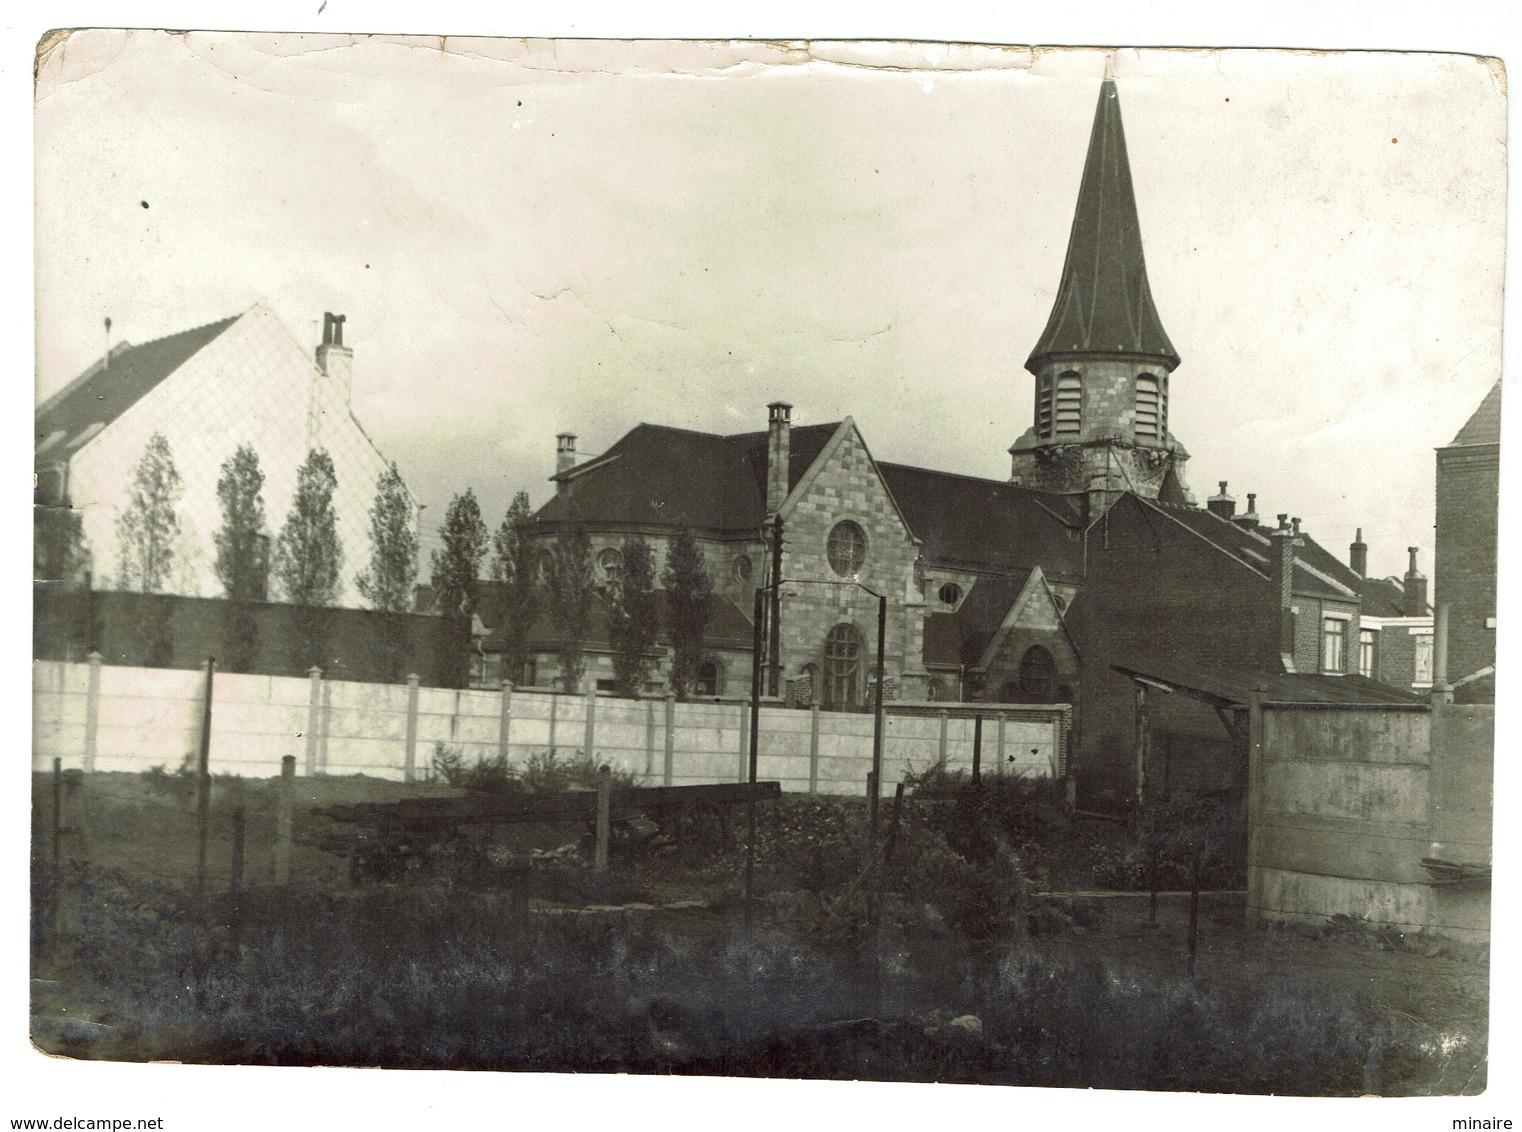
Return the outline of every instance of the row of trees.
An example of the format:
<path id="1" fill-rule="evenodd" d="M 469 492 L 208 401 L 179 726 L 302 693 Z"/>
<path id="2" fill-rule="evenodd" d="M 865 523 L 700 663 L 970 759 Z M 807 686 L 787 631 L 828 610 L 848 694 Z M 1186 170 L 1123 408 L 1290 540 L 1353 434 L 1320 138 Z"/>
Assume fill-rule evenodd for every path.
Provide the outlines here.
<path id="1" fill-rule="evenodd" d="M 517 493 L 496 531 L 489 535 L 474 493 L 468 489 L 449 504 L 430 562 L 446 681 L 464 685 L 470 676 L 469 622 L 476 613 L 501 636 L 505 672 L 520 673 L 529 657 L 529 634 L 537 621 L 548 613 L 558 639 L 562 687 L 579 688 L 585 675 L 585 641 L 596 588 L 587 532 L 577 523 L 565 525 L 545 559 L 535 536 L 528 494 Z M 216 489 L 222 520 L 214 535 L 214 570 L 229 604 L 234 667 L 247 668 L 257 651 L 254 604 L 269 599 L 272 581 L 286 602 L 303 608 L 299 665 L 326 665 L 329 610 L 339 598 L 344 553 L 333 501 L 338 479 L 328 453 L 314 448 L 299 468 L 293 503 L 270 552 L 263 488 L 266 480 L 256 450 L 242 444 L 223 465 Z M 411 637 L 405 618 L 413 609 L 419 550 L 413 499 L 393 464 L 380 475 L 369 515 L 370 557 L 354 583 L 367 604 L 381 615 L 392 679 L 403 676 Z M 117 520 L 118 588 L 151 594 L 166 591 L 176 566 L 182 526 L 176 508 L 184 487 L 167 440 L 155 433 L 131 475 L 128 504 Z M 609 632 L 617 687 L 625 694 L 638 694 L 656 664 L 661 615 L 654 551 L 643 538 L 631 537 L 621 547 L 622 567 L 609 592 Z M 695 686 L 714 590 L 701 550 L 685 526 L 677 530 L 660 583 L 666 592 L 667 628 L 673 651 L 670 682 L 680 697 Z M 60 577 L 84 556 L 77 513 L 39 508 L 36 555 L 56 571 L 38 577 Z M 144 625 L 148 640 L 167 646 L 167 624 Z M 483 591 L 483 573 L 494 584 Z"/>

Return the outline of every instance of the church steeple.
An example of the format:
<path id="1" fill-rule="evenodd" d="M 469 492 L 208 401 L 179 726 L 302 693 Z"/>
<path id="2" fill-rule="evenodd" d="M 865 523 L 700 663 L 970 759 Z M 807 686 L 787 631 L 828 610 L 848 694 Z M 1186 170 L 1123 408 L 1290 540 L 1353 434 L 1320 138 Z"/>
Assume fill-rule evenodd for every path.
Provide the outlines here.
<path id="1" fill-rule="evenodd" d="M 1011 449 L 1013 480 L 1046 490 L 1088 495 L 1091 513 L 1125 490 L 1156 498 L 1167 483 L 1169 497 L 1187 499 L 1180 474 L 1187 454 L 1167 429 L 1169 377 L 1180 360 L 1162 324 L 1150 291 L 1116 85 L 1108 70 L 1101 87 L 1058 293 L 1045 329 L 1025 365 L 1036 379 L 1034 424 Z"/>
<path id="2" fill-rule="evenodd" d="M 1149 286 L 1116 85 L 1108 76 L 1101 88 L 1058 293 L 1045 330 L 1025 366 L 1034 374 L 1056 356 L 1120 355 L 1147 358 L 1171 372 L 1180 362 L 1154 305 Z"/>

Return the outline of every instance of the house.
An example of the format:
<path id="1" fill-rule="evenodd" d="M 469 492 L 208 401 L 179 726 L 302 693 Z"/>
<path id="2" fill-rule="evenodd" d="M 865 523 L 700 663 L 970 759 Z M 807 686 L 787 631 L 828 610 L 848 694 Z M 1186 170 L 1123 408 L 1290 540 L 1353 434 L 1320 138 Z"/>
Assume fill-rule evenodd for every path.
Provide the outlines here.
<path id="1" fill-rule="evenodd" d="M 1410 562 L 1405 577 L 1367 578 L 1367 548 L 1359 528 L 1350 547 L 1349 566 L 1363 579 L 1360 587 L 1362 614 L 1358 656 L 1358 673 L 1391 686 L 1413 691 L 1427 691 L 1432 685 L 1434 654 L 1434 621 L 1432 608 L 1427 599 L 1427 580 L 1418 567 L 1419 547 L 1409 547 Z"/>
<path id="2" fill-rule="evenodd" d="M 1447 681 L 1454 686 L 1457 702 L 1493 703 L 1495 698 L 1496 616 L 1501 384 L 1498 380 L 1451 443 L 1437 450 L 1434 591 L 1436 603 L 1447 608 Z"/>
<path id="3" fill-rule="evenodd" d="M 96 590 L 117 589 L 117 519 L 127 505 L 131 474 L 154 433 L 165 436 L 184 489 L 176 509 L 181 528 L 167 592 L 187 596 L 219 596 L 213 535 L 223 521 L 216 488 L 223 464 L 241 444 L 251 445 L 260 458 L 269 540 L 276 538 L 290 508 L 298 469 L 311 449 L 323 449 L 331 456 L 338 480 L 333 502 L 343 557 L 337 605 L 359 607 L 362 603 L 353 579 L 369 560 L 369 513 L 379 477 L 389 464 L 352 413 L 353 350 L 343 343 L 344 316 L 327 314 L 321 343 L 309 351 L 266 306 L 257 303 L 243 313 L 139 345 L 119 341 L 82 374 L 37 407 L 35 417 L 35 465 L 39 505 L 69 505 L 80 514 Z"/>

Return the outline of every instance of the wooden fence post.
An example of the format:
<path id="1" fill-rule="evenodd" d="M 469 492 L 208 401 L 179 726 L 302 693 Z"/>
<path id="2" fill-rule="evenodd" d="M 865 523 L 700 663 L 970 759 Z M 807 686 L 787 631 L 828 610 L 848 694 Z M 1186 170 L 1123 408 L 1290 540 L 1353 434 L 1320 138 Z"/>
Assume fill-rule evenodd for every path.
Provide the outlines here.
<path id="1" fill-rule="evenodd" d="M 596 762 L 595 749 L 595 729 L 596 701 L 597 693 L 595 680 L 589 678 L 586 699 L 583 751 L 583 758 L 592 762 Z"/>
<path id="2" fill-rule="evenodd" d="M 88 677 L 85 722 L 85 740 L 82 766 L 85 774 L 94 773 L 98 749 L 99 713 L 101 687 L 101 669 L 103 658 L 99 651 L 92 651 L 88 656 Z"/>
<path id="3" fill-rule="evenodd" d="M 646 757 L 643 779 L 647 784 L 654 779 L 654 770 L 655 739 L 656 727 L 655 699 L 646 699 L 646 706 L 645 751 Z"/>
<path id="4" fill-rule="evenodd" d="M 558 709 L 559 693 L 552 690 L 549 694 L 550 698 L 548 724 L 547 754 L 552 760 L 556 749 L 556 729 Z"/>
<path id="5" fill-rule="evenodd" d="M 416 748 L 418 725 L 418 705 L 420 676 L 414 672 L 406 677 L 408 688 L 404 759 L 404 781 L 409 783 L 415 781 L 416 769 Z"/>
<path id="6" fill-rule="evenodd" d="M 513 685 L 510 680 L 502 680 L 501 685 L 500 718 L 499 727 L 499 755 L 503 762 L 507 763 L 509 759 Z"/>
<path id="7" fill-rule="evenodd" d="M 816 794 L 818 790 L 820 752 L 820 739 L 821 709 L 816 697 L 811 706 L 811 714 L 809 780 L 809 794 Z"/>
<path id="8" fill-rule="evenodd" d="M 317 773 L 318 730 L 321 698 L 322 669 L 314 664 L 309 670 L 309 705 L 305 753 L 305 770 L 307 776 L 314 777 Z"/>
<path id="9" fill-rule="evenodd" d="M 665 701 L 665 724 L 664 749 L 663 785 L 669 786 L 673 785 L 676 712 L 676 700 L 674 691 L 667 690 Z"/>
<path id="10" fill-rule="evenodd" d="M 230 893 L 231 901 L 229 932 L 232 957 L 236 961 L 239 955 L 241 940 L 241 895 L 245 858 L 245 839 L 246 817 L 245 808 L 241 804 L 234 810 L 233 823 Z"/>
<path id="11" fill-rule="evenodd" d="M 971 784 L 976 785 L 981 785 L 981 774 L 983 717 L 981 712 L 975 716 L 972 757 Z"/>
<path id="12" fill-rule="evenodd" d="M 598 774 L 594 868 L 598 871 L 604 871 L 608 868 L 609 845 L 611 830 L 611 777 L 609 769 L 606 765 L 600 768 Z"/>
<path id="13" fill-rule="evenodd" d="M 282 763 L 278 799 L 275 857 L 275 883 L 282 886 L 289 883 L 294 802 L 294 783 L 296 759 L 294 755 L 282 756 Z"/>
<path id="14" fill-rule="evenodd" d="M 61 848 L 62 826 L 62 759 L 55 756 L 53 760 L 52 800 L 51 859 L 51 881 L 48 905 L 49 915 L 48 946 L 50 953 L 56 949 L 58 936 L 59 910 L 61 899 Z"/>

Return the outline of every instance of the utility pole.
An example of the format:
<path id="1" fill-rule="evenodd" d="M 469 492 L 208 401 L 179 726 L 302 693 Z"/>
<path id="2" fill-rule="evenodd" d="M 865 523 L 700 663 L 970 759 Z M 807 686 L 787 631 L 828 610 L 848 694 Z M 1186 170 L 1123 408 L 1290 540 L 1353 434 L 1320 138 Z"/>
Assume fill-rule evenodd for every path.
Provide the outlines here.
<path id="1" fill-rule="evenodd" d="M 770 584 L 769 666 L 767 694 L 773 697 L 779 696 L 780 677 L 780 609 L 783 539 L 783 521 L 780 513 L 773 518 L 772 556 Z"/>

